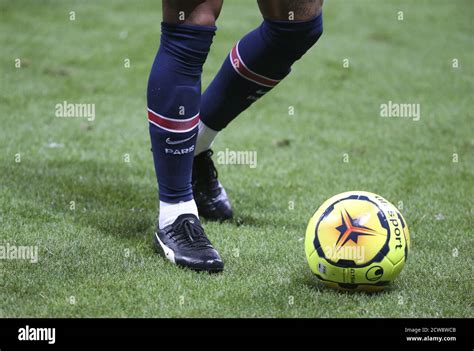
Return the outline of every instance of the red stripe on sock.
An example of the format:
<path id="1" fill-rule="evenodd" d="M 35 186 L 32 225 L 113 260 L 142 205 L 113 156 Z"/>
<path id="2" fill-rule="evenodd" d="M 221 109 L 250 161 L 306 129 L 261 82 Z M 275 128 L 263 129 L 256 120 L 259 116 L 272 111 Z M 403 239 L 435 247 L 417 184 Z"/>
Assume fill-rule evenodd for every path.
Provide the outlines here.
<path id="1" fill-rule="evenodd" d="M 164 118 L 161 116 L 148 110 L 148 120 L 153 123 L 162 128 L 176 132 L 185 132 L 190 130 L 197 126 L 199 122 L 200 118 L 199 114 L 192 118 L 183 121 L 178 119 L 174 120 Z"/>
<path id="2" fill-rule="evenodd" d="M 237 50 L 238 42 L 233 48 L 230 55 L 232 65 L 237 72 L 247 79 L 252 81 L 258 84 L 269 87 L 274 87 L 281 81 L 268 78 L 258 74 L 248 69 L 240 58 Z"/>

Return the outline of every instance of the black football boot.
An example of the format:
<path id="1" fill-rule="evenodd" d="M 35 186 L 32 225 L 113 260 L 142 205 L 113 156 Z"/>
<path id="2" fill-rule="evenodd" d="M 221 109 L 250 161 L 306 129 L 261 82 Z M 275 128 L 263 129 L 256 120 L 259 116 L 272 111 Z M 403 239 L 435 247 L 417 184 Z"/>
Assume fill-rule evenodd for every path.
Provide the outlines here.
<path id="1" fill-rule="evenodd" d="M 165 256 L 168 260 L 177 265 L 198 271 L 219 272 L 223 271 L 224 265 L 219 253 L 213 247 L 208 238 L 207 238 L 199 220 L 194 214 L 182 214 L 171 224 L 162 229 L 157 228 L 154 237 L 155 247 L 157 251 Z"/>
<path id="2" fill-rule="evenodd" d="M 192 183 L 193 189 L 193 196 L 198 209 L 199 215 L 209 220 L 222 221 L 231 219 L 233 215 L 232 207 L 226 192 L 222 185 L 218 179 L 218 173 L 215 167 L 212 159 L 213 151 L 210 149 L 195 156 L 193 163 Z"/>

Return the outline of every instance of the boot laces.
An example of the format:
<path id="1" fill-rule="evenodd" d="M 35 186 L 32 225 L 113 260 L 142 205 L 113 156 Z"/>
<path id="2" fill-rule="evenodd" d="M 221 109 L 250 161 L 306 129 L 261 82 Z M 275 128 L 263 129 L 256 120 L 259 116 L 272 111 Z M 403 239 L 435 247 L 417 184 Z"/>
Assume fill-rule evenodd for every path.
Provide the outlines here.
<path id="1" fill-rule="evenodd" d="M 200 248 L 209 248 L 210 243 L 205 234 L 203 228 L 192 219 L 186 219 L 175 225 L 173 239 L 179 244 L 181 244 L 187 247 Z"/>

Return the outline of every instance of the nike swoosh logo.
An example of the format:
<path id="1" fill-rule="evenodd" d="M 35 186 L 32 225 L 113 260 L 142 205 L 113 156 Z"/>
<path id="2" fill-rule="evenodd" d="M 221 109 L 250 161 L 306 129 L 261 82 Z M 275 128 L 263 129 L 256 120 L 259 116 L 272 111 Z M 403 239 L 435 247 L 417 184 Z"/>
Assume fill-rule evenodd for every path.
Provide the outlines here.
<path id="1" fill-rule="evenodd" d="M 180 144 L 190 140 L 197 134 L 195 132 L 193 135 L 188 138 L 181 140 L 171 140 L 171 138 L 167 138 L 166 141 L 167 144 L 172 145 Z"/>

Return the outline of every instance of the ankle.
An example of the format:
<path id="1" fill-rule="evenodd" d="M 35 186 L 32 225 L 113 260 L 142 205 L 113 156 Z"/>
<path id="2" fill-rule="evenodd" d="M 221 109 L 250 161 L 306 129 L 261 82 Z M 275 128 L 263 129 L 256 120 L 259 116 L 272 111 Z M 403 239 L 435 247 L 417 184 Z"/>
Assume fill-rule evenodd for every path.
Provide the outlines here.
<path id="1" fill-rule="evenodd" d="M 198 217 L 198 212 L 196 204 L 193 198 L 192 200 L 176 203 L 169 203 L 160 201 L 159 220 L 159 228 L 162 229 L 171 224 L 175 222 L 178 217 L 183 214 L 192 214 Z"/>

